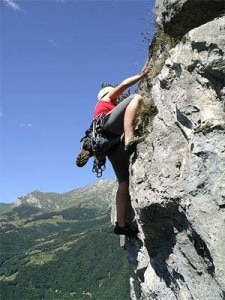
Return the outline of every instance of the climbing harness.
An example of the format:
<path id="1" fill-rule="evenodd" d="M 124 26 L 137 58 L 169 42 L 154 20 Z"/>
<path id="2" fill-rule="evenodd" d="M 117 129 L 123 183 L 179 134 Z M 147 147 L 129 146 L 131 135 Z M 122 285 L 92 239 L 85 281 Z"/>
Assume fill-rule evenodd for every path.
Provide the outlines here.
<path id="1" fill-rule="evenodd" d="M 86 130 L 85 135 L 81 140 L 82 143 L 83 141 L 82 149 L 87 152 L 88 150 L 89 155 L 94 157 L 92 172 L 96 173 L 96 175 L 99 179 L 102 175 L 103 171 L 107 170 L 106 169 L 106 153 L 111 147 L 120 142 L 120 137 L 118 136 L 113 136 L 113 137 L 108 133 L 104 132 L 103 128 L 104 126 L 104 119 L 105 115 L 101 113 L 97 118 L 93 120 L 88 130 Z"/>

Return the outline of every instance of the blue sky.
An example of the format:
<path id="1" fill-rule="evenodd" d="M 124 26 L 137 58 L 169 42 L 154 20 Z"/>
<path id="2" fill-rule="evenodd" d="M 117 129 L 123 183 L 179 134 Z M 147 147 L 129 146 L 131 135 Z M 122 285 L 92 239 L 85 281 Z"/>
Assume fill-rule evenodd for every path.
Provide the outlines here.
<path id="1" fill-rule="evenodd" d="M 1 132 L 1 175 L 0 202 L 14 202 L 17 198 L 35 190 L 62 193 L 84 186 L 97 180 L 92 170 L 92 160 L 82 168 L 75 167 L 75 158 L 80 148 L 80 139 L 91 122 L 93 110 L 97 100 L 96 96 L 102 82 L 118 83 L 124 79 L 139 72 L 146 61 L 148 50 L 148 45 L 154 34 L 154 0 L 109 0 L 99 1 L 91 0 L 87 1 L 65 0 L 0 0 L 1 18 L 1 79 L 0 110 Z M 103 173 L 103 178 L 115 178 L 111 166 L 107 162 L 107 170 Z"/>

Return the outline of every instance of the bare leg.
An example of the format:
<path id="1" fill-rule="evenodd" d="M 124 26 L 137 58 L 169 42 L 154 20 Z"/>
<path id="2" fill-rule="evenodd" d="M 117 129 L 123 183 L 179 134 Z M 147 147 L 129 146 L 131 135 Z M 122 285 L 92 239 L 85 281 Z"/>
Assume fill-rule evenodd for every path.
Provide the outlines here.
<path id="1" fill-rule="evenodd" d="M 124 127 L 125 141 L 125 145 L 127 145 L 130 140 L 134 135 L 134 129 L 136 118 L 136 113 L 139 106 L 143 101 L 143 99 L 140 95 L 136 94 L 132 100 L 128 105 L 125 112 L 124 119 Z"/>
<path id="2" fill-rule="evenodd" d="M 129 189 L 129 183 L 127 182 L 121 182 L 119 184 L 116 196 L 117 217 L 118 226 L 123 227 L 125 226 L 125 220 L 127 212 L 128 206 L 130 200 Z"/>
<path id="3" fill-rule="evenodd" d="M 130 204 L 129 185 L 128 181 L 124 181 L 119 184 L 116 197 L 117 215 L 117 220 L 116 225 L 114 228 L 114 233 L 117 234 L 130 236 L 128 237 L 136 236 L 138 232 L 138 229 L 133 229 L 130 225 L 125 223 L 127 213 L 128 205 Z"/>

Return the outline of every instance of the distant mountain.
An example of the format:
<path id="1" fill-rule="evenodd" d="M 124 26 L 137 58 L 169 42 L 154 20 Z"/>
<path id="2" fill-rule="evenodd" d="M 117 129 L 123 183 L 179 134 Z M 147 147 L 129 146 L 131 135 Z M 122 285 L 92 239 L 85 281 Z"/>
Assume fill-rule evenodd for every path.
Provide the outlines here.
<path id="1" fill-rule="evenodd" d="M 57 193 L 44 193 L 37 190 L 30 193 L 23 197 L 19 197 L 16 203 L 17 207 L 22 204 L 31 204 L 31 205 L 46 211 L 55 211 L 71 207 L 72 206 L 76 206 L 94 208 L 99 207 L 100 210 L 103 210 L 111 205 L 111 198 L 114 191 L 115 193 L 116 182 L 113 180 L 101 179 L 97 181 L 97 182 L 82 188 L 72 190 L 66 193 L 61 194 Z"/>
<path id="2" fill-rule="evenodd" d="M 118 237 L 113 234 L 110 218 L 110 207 L 115 191 L 115 181 L 105 180 L 100 180 L 95 184 L 63 194 L 49 193 L 43 193 L 39 191 L 35 191 L 23 197 L 19 198 L 15 205 L 0 205 L 1 217 L 1 225 L 0 229 L 1 241 L 0 280 L 1 300 L 58 299 L 99 299 L 124 300 L 129 299 L 129 269 L 127 260 L 124 253 L 120 247 Z"/>

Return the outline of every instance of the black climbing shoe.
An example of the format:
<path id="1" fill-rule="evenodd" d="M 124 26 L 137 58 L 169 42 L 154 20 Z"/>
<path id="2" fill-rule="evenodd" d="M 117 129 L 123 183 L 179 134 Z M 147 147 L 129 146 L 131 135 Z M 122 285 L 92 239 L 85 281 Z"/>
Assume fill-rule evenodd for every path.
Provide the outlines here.
<path id="1" fill-rule="evenodd" d="M 118 222 L 116 222 L 116 224 L 114 228 L 114 233 L 118 235 L 125 235 L 130 237 L 135 236 L 137 235 L 139 231 L 137 229 L 133 229 L 127 224 L 126 223 L 124 227 L 120 227 L 118 224 Z"/>
<path id="2" fill-rule="evenodd" d="M 126 151 L 128 151 L 135 148 L 136 145 L 141 142 L 145 139 L 145 136 L 139 136 L 141 137 L 135 136 L 131 138 L 127 144 L 125 144 L 124 149 Z"/>
<path id="3" fill-rule="evenodd" d="M 79 167 L 83 167 L 88 161 L 90 157 L 91 156 L 89 151 L 82 149 L 81 148 L 81 152 L 78 155 L 76 159 L 76 165 Z"/>
<path id="4" fill-rule="evenodd" d="M 81 141 L 83 142 L 81 150 L 76 159 L 76 165 L 79 167 L 83 167 L 88 161 L 91 156 L 93 156 L 92 146 L 91 143 L 91 139 L 87 137 L 84 137 Z"/>
<path id="5" fill-rule="evenodd" d="M 90 152 L 91 154 L 92 150 L 92 146 L 91 139 L 88 137 L 86 137 L 82 139 L 83 143 L 82 148 L 85 150 Z"/>

